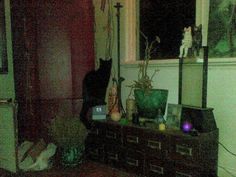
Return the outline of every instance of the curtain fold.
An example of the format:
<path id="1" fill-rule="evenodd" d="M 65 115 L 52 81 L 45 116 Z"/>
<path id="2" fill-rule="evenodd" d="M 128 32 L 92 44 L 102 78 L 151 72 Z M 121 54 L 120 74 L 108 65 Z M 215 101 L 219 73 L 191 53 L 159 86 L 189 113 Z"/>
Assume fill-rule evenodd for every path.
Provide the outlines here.
<path id="1" fill-rule="evenodd" d="M 79 114 L 81 105 L 82 91 L 82 81 L 86 73 L 94 68 L 94 11 L 92 1 L 84 0 L 74 0 L 70 1 L 58 0 L 43 0 L 39 2 L 30 0 L 11 1 L 12 14 L 14 65 L 16 92 L 16 97 L 19 102 L 19 110 L 18 115 L 19 129 L 22 139 L 35 139 L 43 136 L 45 122 L 51 119 L 60 112 L 66 114 L 74 113 Z"/>
<path id="2" fill-rule="evenodd" d="M 94 60 L 95 55 L 94 50 L 94 10 L 92 1 L 85 0 L 82 0 L 78 1 L 74 1 L 73 6 L 73 11 L 70 18 L 70 27 L 71 33 L 70 31 L 71 39 L 71 55 L 72 77 L 72 97 L 75 98 L 82 98 L 82 81 L 86 73 L 91 70 L 94 69 Z"/>

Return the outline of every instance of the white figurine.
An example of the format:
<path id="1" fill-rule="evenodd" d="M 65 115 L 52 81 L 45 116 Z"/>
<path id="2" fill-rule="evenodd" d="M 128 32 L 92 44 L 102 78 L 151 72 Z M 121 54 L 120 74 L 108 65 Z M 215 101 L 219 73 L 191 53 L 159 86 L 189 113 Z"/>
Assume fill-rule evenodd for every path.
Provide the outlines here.
<path id="1" fill-rule="evenodd" d="M 180 51 L 179 58 L 184 57 L 186 57 L 188 53 L 188 49 L 192 47 L 192 39 L 191 28 L 190 25 L 187 29 L 186 26 L 184 29 L 184 33 L 183 37 L 182 44 L 180 47 Z"/>

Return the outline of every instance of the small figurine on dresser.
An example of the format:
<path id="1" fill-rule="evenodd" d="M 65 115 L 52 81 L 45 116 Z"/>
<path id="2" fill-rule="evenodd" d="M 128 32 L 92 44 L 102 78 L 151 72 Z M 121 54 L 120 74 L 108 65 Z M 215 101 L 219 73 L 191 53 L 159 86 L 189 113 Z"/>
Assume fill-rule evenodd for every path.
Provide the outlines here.
<path id="1" fill-rule="evenodd" d="M 165 120 L 163 115 L 160 108 L 159 110 L 158 108 L 158 113 L 155 119 L 156 123 L 158 123 L 159 130 L 163 131 L 163 129 L 164 131 L 166 127 L 165 126 Z"/>
<path id="2" fill-rule="evenodd" d="M 187 29 L 185 26 L 184 31 L 182 42 L 182 45 L 180 47 L 180 51 L 179 58 L 186 57 L 187 57 L 189 48 L 193 47 L 192 46 L 192 31 L 190 25 Z"/>

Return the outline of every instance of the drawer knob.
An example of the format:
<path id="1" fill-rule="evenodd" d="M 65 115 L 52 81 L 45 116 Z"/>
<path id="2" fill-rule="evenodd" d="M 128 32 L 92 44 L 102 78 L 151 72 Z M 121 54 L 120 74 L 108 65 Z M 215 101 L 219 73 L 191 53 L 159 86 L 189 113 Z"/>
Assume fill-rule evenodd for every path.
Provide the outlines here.
<path id="1" fill-rule="evenodd" d="M 192 177 L 192 175 L 180 172 L 176 171 L 176 177 Z"/>
<path id="2" fill-rule="evenodd" d="M 97 127 L 96 129 L 91 131 L 90 133 L 94 135 L 98 135 L 99 133 L 99 129 Z"/>
<path id="3" fill-rule="evenodd" d="M 152 140 L 148 140 L 148 142 L 147 146 L 152 149 L 156 149 L 161 150 L 161 142 Z"/>
<path id="4" fill-rule="evenodd" d="M 106 137 L 112 139 L 116 139 L 117 136 L 115 132 L 111 131 L 106 131 Z"/>
<path id="5" fill-rule="evenodd" d="M 128 143 L 133 143 L 138 144 L 139 142 L 139 137 L 135 136 L 127 135 L 127 137 L 126 138 Z"/>
<path id="6" fill-rule="evenodd" d="M 163 167 L 151 164 L 150 165 L 150 171 L 151 171 L 158 174 L 164 174 L 164 168 Z"/>
<path id="7" fill-rule="evenodd" d="M 176 145 L 176 152 L 182 155 L 192 156 L 192 148 L 180 145 Z"/>
<path id="8" fill-rule="evenodd" d="M 94 150 L 89 150 L 89 154 L 97 156 L 99 155 L 99 150 L 97 149 L 92 149 Z"/>
<path id="9" fill-rule="evenodd" d="M 108 157 L 107 155 L 108 159 L 118 161 L 118 154 L 109 152 L 107 153 L 108 155 Z"/>
<path id="10" fill-rule="evenodd" d="M 126 163 L 132 166 L 134 166 L 138 167 L 139 163 L 139 161 L 135 159 L 129 158 L 127 158 L 126 161 Z"/>

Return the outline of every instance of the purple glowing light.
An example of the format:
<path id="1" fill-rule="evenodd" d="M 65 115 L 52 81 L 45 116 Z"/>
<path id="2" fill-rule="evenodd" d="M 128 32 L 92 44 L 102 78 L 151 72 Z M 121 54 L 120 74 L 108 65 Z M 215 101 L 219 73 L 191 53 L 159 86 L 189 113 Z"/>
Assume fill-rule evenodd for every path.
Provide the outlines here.
<path id="1" fill-rule="evenodd" d="M 184 122 L 182 126 L 182 130 L 185 132 L 189 132 L 192 128 L 192 124 L 191 123 L 186 121 L 187 122 Z"/>

